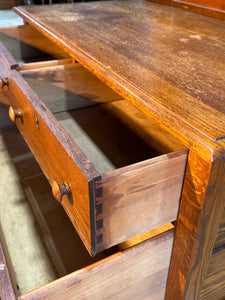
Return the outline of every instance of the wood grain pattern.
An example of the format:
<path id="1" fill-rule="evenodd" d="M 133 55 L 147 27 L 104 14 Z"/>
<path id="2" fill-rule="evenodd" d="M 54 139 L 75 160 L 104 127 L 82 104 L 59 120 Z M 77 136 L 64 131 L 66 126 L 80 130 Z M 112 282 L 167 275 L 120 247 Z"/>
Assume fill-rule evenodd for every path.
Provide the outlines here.
<path id="1" fill-rule="evenodd" d="M 224 245 L 225 243 L 225 210 L 224 208 L 222 218 L 220 223 L 218 231 L 216 236 L 216 240 L 214 245 L 214 249 L 218 248 L 219 247 Z"/>
<path id="2" fill-rule="evenodd" d="M 89 106 L 99 103 L 103 103 L 120 99 L 122 98 L 92 74 L 79 64 L 60 64 L 68 61 L 62 60 L 64 61 L 50 61 L 41 62 L 42 67 L 40 69 L 40 63 L 25 64 L 17 70 L 19 70 L 21 75 L 50 110 L 53 113 Z M 51 66 L 52 62 L 56 64 Z"/>
<path id="3" fill-rule="evenodd" d="M 176 220 L 182 187 L 187 154 L 185 150 L 180 152 L 174 153 L 158 157 L 147 161 L 106 173 L 101 180 L 95 180 L 96 198 L 96 224 L 97 250 L 106 249 L 140 234 Z"/>
<path id="4" fill-rule="evenodd" d="M 205 299 L 206 300 L 212 300 L 216 299 L 221 300 L 225 298 L 225 287 L 224 283 L 225 273 L 225 267 L 224 263 L 225 259 L 225 250 L 223 247 L 221 250 L 217 251 L 212 255 L 209 266 L 206 278 L 204 278 L 201 292 L 200 297 L 201 300 Z"/>
<path id="5" fill-rule="evenodd" d="M 9 80 L 10 90 L 4 89 L 10 100 L 11 105 L 15 108 L 19 108 L 22 112 L 23 117 L 22 120 L 16 120 L 17 125 L 24 138 L 35 156 L 47 178 L 51 184 L 56 180 L 59 184 L 67 181 L 71 184 L 71 188 L 73 192 L 73 199 L 72 204 L 66 196 L 63 199 L 62 204 L 64 207 L 90 253 L 92 253 L 91 240 L 90 208 L 89 199 L 89 185 L 92 179 L 99 175 L 73 140 L 68 135 L 54 118 L 47 108 L 27 84 L 16 70 L 10 70 L 9 62 L 1 65 L 1 70 Z M 7 61 L 7 49 L 3 52 L 6 56 L 1 56 L 1 62 Z M 61 167 L 62 160 L 67 169 Z"/>
<path id="6" fill-rule="evenodd" d="M 98 186 L 96 190 L 92 182 L 97 176 L 101 182 L 100 172 L 78 145 L 73 139 L 76 135 L 75 128 L 69 125 L 69 135 L 60 125 L 42 102 L 23 79 L 17 70 L 13 70 L 3 65 L 3 72 L 8 78 L 9 86 L 3 89 L 9 98 L 12 105 L 11 111 L 18 127 L 51 184 L 57 182 L 57 186 L 67 182 L 71 189 L 71 194 L 62 196 L 62 204 L 89 251 L 93 255 L 104 249 L 176 219 L 182 185 L 187 153 L 185 152 L 163 157 L 155 160 L 142 163 L 106 175 L 106 185 L 103 178 L 103 199 L 112 198 L 112 202 L 106 203 L 106 210 L 111 210 L 111 214 L 106 213 L 103 217 L 103 223 L 106 230 L 103 247 L 99 246 L 102 239 L 100 232 L 99 212 L 97 208 L 99 203 Z M 125 110 L 124 120 L 137 119 L 139 124 L 147 120 L 141 116 L 137 109 L 130 105 L 121 106 L 119 100 L 112 104 L 113 111 L 121 111 L 117 120 L 117 130 L 123 131 L 121 119 Z M 122 201 L 114 201 L 114 189 L 111 190 L 111 185 L 118 189 L 123 184 L 119 183 L 124 176 L 123 185 L 130 191 L 132 184 L 141 185 L 143 191 L 131 192 L 129 197 Z M 145 213 L 146 202 L 151 200 L 146 190 L 149 186 L 146 181 L 141 184 L 141 177 L 149 178 L 146 173 L 152 174 L 158 180 L 150 183 L 155 186 L 153 190 L 155 195 L 152 200 L 154 210 Z M 129 222 L 129 216 L 124 214 L 127 205 L 131 211 L 139 208 L 139 214 L 143 216 L 136 229 L 132 230 L 134 218 Z M 129 223 L 123 229 L 114 226 L 115 237 L 111 237 L 112 223 L 123 224 Z M 98 118 L 92 113 L 90 118 L 95 122 L 91 125 L 97 128 Z M 138 139 L 139 150 L 150 154 L 150 149 L 146 150 Z M 162 139 L 162 144 L 170 144 L 168 133 Z M 146 127 L 143 123 L 145 135 L 152 130 L 150 123 Z M 88 118 L 89 114 L 85 109 L 84 116 L 87 124 L 92 122 Z M 167 193 L 168 205 L 164 205 L 164 197 Z M 104 132 L 100 126 L 101 131 L 107 136 L 112 136 L 109 131 Z M 138 156 L 133 147 L 131 152 L 132 156 Z M 16 109 L 20 111 L 19 118 L 15 118 Z M 111 122 L 110 115 L 106 115 L 106 122 Z M 182 147 L 178 142 L 173 145 L 171 140 L 173 147 Z M 100 112 L 100 118 L 102 113 L 106 114 L 107 109 Z M 82 111 L 78 110 L 78 115 L 82 117 Z M 122 144 L 117 142 L 118 146 L 123 150 Z M 105 104 L 110 110 L 111 104 Z M 99 164 L 104 164 L 101 158 Z M 155 216 L 160 217 L 157 222 Z M 58 119 L 62 114 L 57 114 Z M 125 184 L 128 180 L 132 183 Z M 142 201 L 137 201 L 139 196 Z M 159 207 L 164 206 L 164 211 Z M 106 129 L 110 126 L 105 124 Z M 125 162 L 129 161 L 127 156 Z M 66 68 L 67 64 L 61 67 Z M 119 151 L 115 151 L 117 156 Z M 2 60 L 7 59 L 3 56 Z M 118 119 L 120 122 L 118 127 Z M 149 224 L 152 215 L 152 220 Z"/>
<path id="7" fill-rule="evenodd" d="M 181 201 L 176 228 L 175 240 L 167 285 L 166 299 L 198 299 L 202 284 L 202 279 L 206 276 L 209 263 L 212 253 L 216 236 L 222 216 L 224 206 L 225 190 L 225 177 L 224 179 L 225 166 L 224 155 L 220 158 L 215 159 L 211 164 L 205 161 L 196 153 L 190 151 L 189 153 Z M 224 150 L 224 144 L 222 146 Z"/>
<path id="8" fill-rule="evenodd" d="M 225 18 L 225 8 L 224 1 L 222 0 L 214 0 L 216 1 L 208 0 L 184 0 L 186 1 L 180 0 L 151 0 L 149 1 L 160 3 L 162 4 L 171 6 L 184 9 L 193 12 L 208 16 L 213 17 L 224 20 Z"/>
<path id="9" fill-rule="evenodd" d="M 102 299 L 106 298 L 115 299 L 119 297 L 123 299 L 143 299 L 151 297 L 152 300 L 163 299 L 165 291 L 165 287 L 171 253 L 173 238 L 173 232 L 171 231 L 148 240 L 125 251 L 116 254 L 102 261 L 62 278 L 39 289 L 21 296 L 21 300 L 40 299 L 83 299 Z"/>
<path id="10" fill-rule="evenodd" d="M 15 300 L 16 298 L 13 289 L 12 284 L 10 279 L 8 270 L 1 243 L 0 244 L 0 299 L 3 300 Z"/>
<path id="11" fill-rule="evenodd" d="M 194 140 L 196 133 L 214 140 L 225 137 L 224 126 L 225 122 L 224 111 L 224 98 L 220 88 L 224 85 L 224 69 L 223 65 L 224 49 L 224 26 L 220 20 L 211 21 L 206 17 L 145 1 L 116 1 L 101 3 L 101 2 L 59 6 L 63 13 L 59 17 L 57 11 L 59 7 L 54 5 L 54 9 L 39 7 L 20 7 L 15 9 L 23 18 L 72 55 L 85 66 L 124 97 L 136 105 L 157 122 L 178 137 L 185 132 L 188 145 Z M 206 120 L 205 115 L 211 120 L 210 124 Z M 202 141 L 195 146 L 202 145 Z"/>

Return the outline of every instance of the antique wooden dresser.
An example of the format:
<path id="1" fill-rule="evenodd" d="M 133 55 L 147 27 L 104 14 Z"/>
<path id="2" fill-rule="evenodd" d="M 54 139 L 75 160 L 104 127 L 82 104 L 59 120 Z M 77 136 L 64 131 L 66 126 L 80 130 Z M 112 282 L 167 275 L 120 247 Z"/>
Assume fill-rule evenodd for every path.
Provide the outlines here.
<path id="1" fill-rule="evenodd" d="M 0 299 L 107 299 L 225 299 L 225 209 L 225 33 L 223 1 L 188 1 L 158 0 L 154 1 L 114 1 L 38 6 L 21 6 L 13 9 L 26 21 L 24 26 L 0 29 L 0 73 L 1 125 L 0 146 L 2 199 L 0 203 L 0 232 L 1 238 L 0 259 Z"/>

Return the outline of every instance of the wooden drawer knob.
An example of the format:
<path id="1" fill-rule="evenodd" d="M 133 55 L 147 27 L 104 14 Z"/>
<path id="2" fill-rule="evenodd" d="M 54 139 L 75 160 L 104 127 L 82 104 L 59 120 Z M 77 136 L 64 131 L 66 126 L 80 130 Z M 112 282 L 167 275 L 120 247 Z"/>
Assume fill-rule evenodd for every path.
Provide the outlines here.
<path id="1" fill-rule="evenodd" d="M 19 109 L 15 109 L 11 106 L 10 105 L 9 112 L 9 116 L 12 121 L 15 122 L 17 118 L 21 118 L 22 120 L 22 113 Z"/>
<path id="2" fill-rule="evenodd" d="M 4 86 L 8 86 L 9 85 L 8 82 L 8 78 L 0 78 L 0 87 L 2 90 Z"/>
<path id="3" fill-rule="evenodd" d="M 62 200 L 63 195 L 67 194 L 71 194 L 71 189 L 68 183 L 64 182 L 66 183 L 58 184 L 55 180 L 52 185 L 52 191 L 53 195 L 57 201 L 61 202 Z"/>

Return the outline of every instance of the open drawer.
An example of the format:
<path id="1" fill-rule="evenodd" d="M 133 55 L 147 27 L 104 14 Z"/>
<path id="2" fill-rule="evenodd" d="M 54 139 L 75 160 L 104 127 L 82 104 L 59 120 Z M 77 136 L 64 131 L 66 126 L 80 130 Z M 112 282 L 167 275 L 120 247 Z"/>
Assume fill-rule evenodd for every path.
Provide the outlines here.
<path id="1" fill-rule="evenodd" d="M 146 116 L 116 94 L 79 65 L 75 63 L 52 66 L 52 62 L 41 63 L 19 66 L 5 47 L 1 44 L 1 81 L 2 87 L 10 102 L 10 117 L 15 122 L 38 162 L 51 185 L 54 196 L 63 206 L 89 252 L 93 255 L 101 251 L 159 226 L 176 220 L 181 192 L 187 156 L 187 152 L 182 144 L 150 121 Z M 95 106 L 89 106 L 97 102 L 101 103 Z M 63 98 L 59 98 L 63 90 Z"/>
<path id="2" fill-rule="evenodd" d="M 0 300 L 10 300 L 15 299 L 14 292 L 17 299 L 103 299 L 107 298 L 114 299 L 163 299 L 166 285 L 174 234 L 172 224 L 168 224 L 158 229 L 135 238 L 113 248 L 99 253 L 94 258 L 90 257 L 61 205 L 53 198 L 50 187 L 34 158 L 16 128 L 13 126 L 9 129 L 0 131 L 1 164 L 0 217 L 0 240 L 5 254 L 0 247 Z"/>

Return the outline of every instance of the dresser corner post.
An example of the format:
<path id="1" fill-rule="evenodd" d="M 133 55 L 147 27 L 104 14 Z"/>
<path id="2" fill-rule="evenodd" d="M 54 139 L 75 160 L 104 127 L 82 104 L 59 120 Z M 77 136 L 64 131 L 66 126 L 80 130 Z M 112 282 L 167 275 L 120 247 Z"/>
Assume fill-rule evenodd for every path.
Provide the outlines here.
<path id="1" fill-rule="evenodd" d="M 214 153 L 211 159 L 202 158 L 201 154 L 190 149 L 188 160 L 183 189 L 177 221 L 175 236 L 171 260 L 167 283 L 165 298 L 166 300 L 177 299 L 175 300 L 184 299 L 188 300 L 193 299 L 199 299 L 203 281 L 206 276 L 216 237 L 224 209 L 225 191 L 225 155 L 220 153 L 216 154 Z M 225 142 L 221 149 L 223 154 L 225 147 Z"/>

